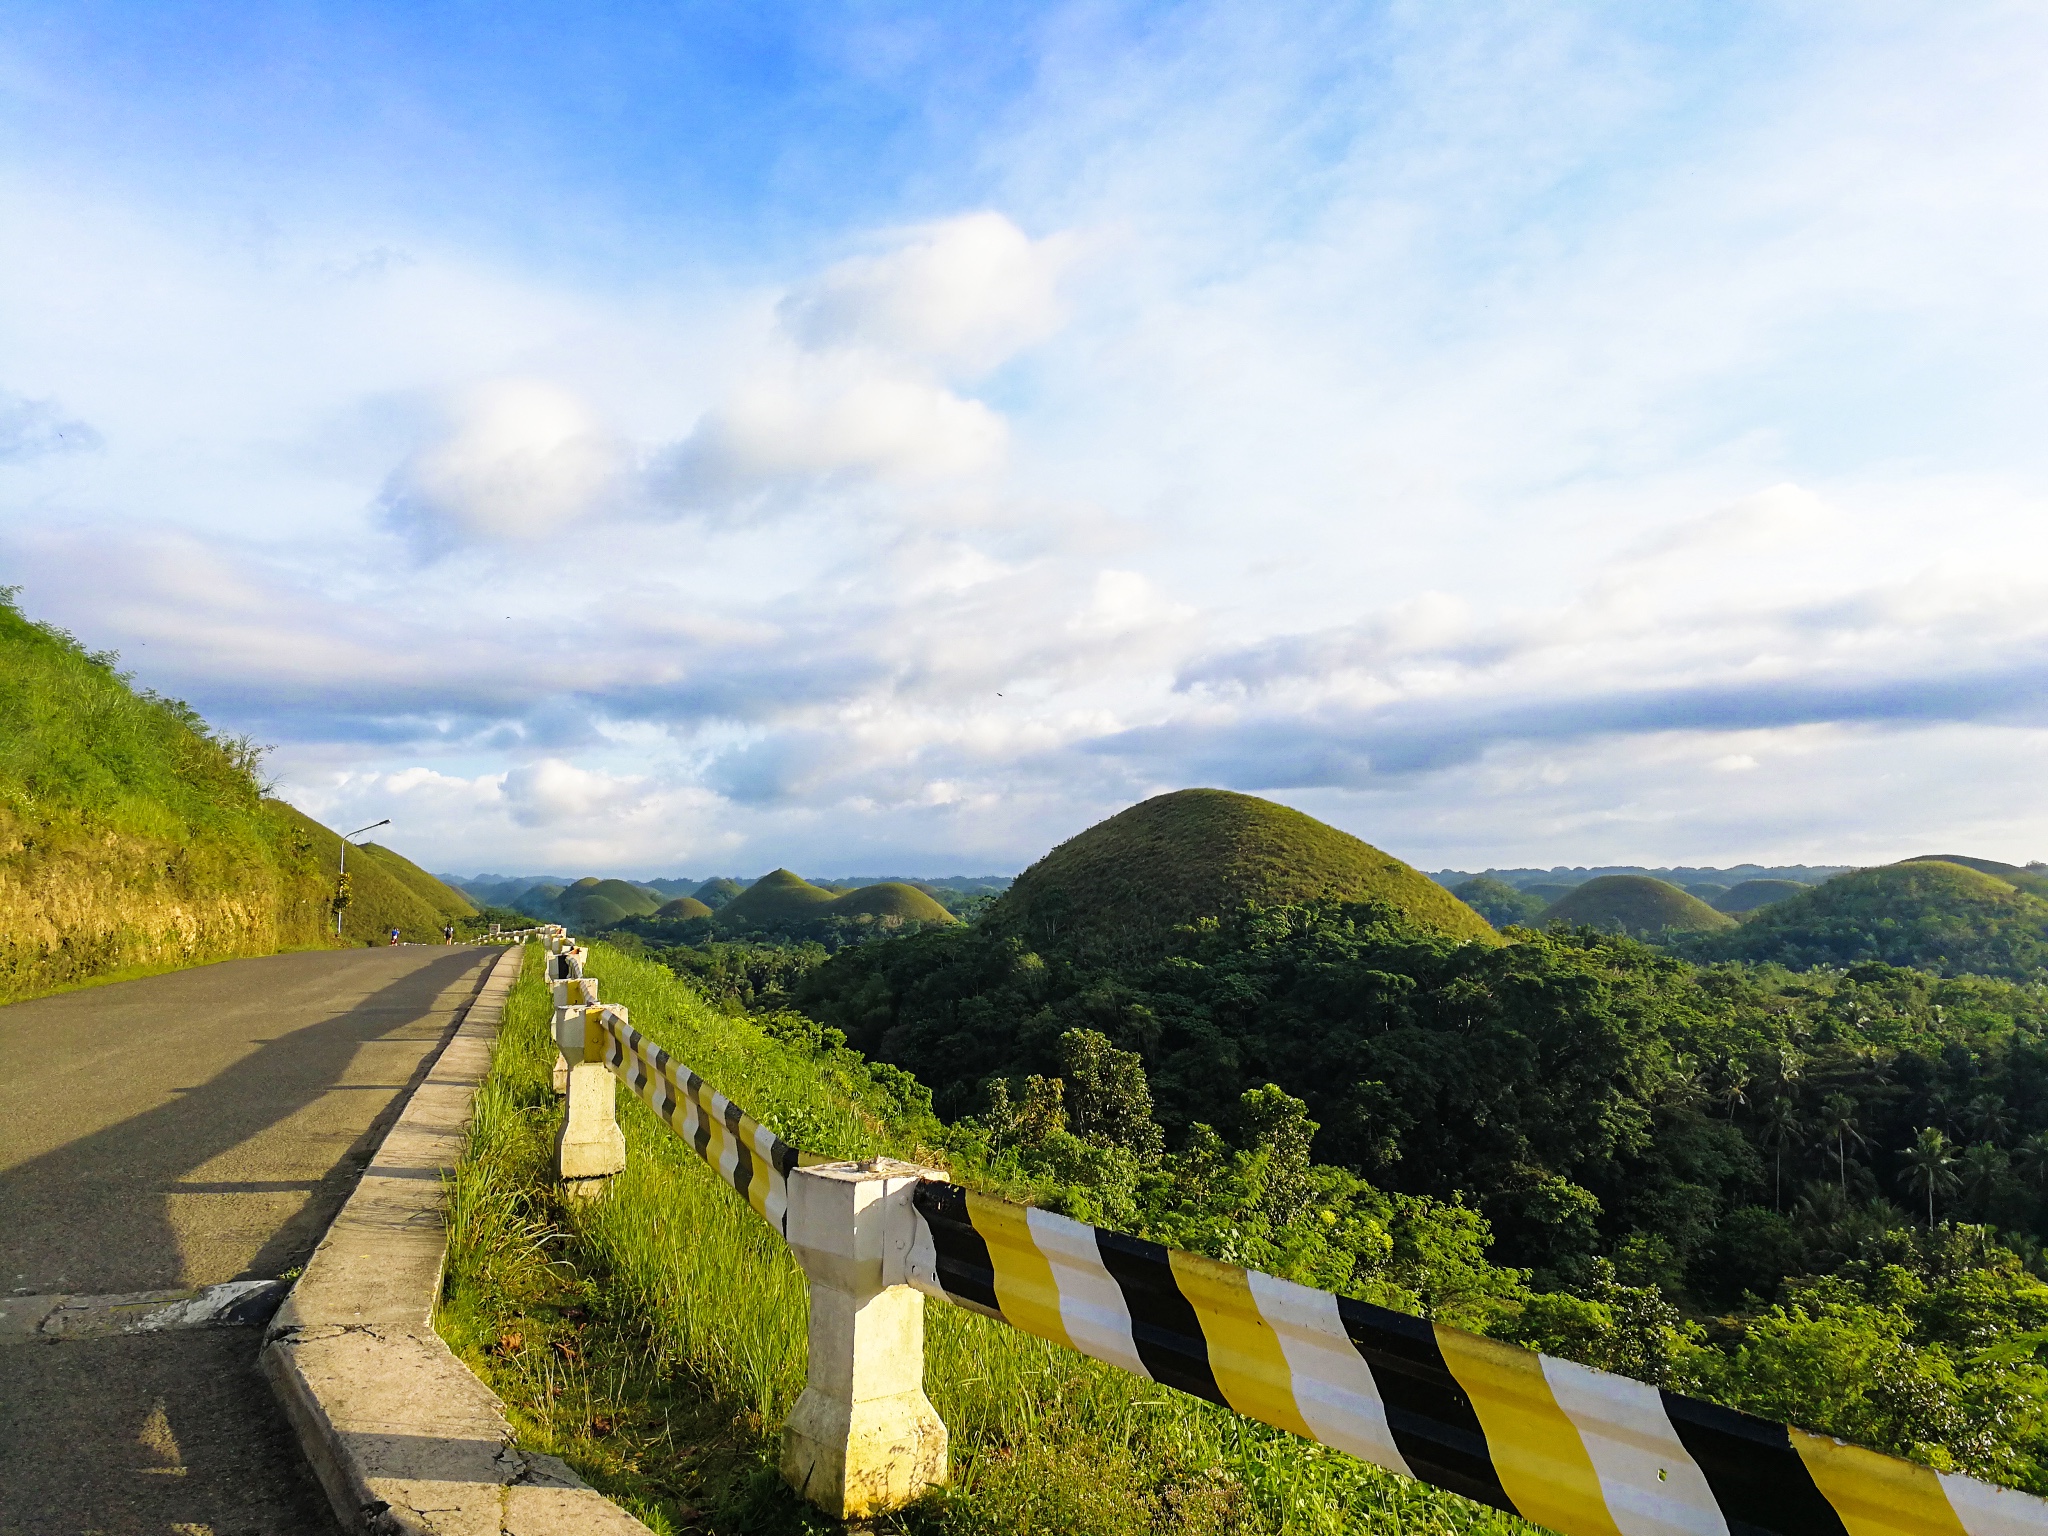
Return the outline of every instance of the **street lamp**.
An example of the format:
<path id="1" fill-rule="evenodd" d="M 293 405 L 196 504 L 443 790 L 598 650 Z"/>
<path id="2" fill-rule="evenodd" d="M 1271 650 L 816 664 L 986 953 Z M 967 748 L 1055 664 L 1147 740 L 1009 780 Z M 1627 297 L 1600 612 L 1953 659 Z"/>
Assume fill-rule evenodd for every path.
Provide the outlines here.
<path id="1" fill-rule="evenodd" d="M 344 836 L 341 841 L 340 868 L 339 872 L 345 883 L 346 850 L 350 839 L 365 832 L 390 824 L 390 818 L 379 821 L 358 829 Z M 341 938 L 344 909 L 336 906 L 336 939 Z"/>

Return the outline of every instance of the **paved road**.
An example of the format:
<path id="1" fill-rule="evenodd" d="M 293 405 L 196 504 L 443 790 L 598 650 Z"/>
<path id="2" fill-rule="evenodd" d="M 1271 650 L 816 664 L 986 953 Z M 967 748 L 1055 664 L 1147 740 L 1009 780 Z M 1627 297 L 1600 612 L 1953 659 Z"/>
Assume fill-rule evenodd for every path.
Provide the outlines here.
<path id="1" fill-rule="evenodd" d="M 102 1295 L 279 1276 L 304 1263 L 496 951 L 405 946 L 247 959 L 0 1008 L 0 1293 Z M 323 1499 L 255 1367 L 256 1328 L 121 1337 L 0 1342 L 0 1536 L 173 1536 L 253 1536 L 334 1530 Z"/>

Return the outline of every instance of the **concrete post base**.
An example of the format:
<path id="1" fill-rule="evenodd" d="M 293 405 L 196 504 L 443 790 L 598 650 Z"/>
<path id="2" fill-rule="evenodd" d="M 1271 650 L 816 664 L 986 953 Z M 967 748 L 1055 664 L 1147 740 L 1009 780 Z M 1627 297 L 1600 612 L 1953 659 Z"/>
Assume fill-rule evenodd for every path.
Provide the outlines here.
<path id="1" fill-rule="evenodd" d="M 837 1519 L 858 1520 L 899 1508 L 947 1477 L 947 1432 L 923 1391 L 923 1296 L 901 1281 L 914 1223 L 909 1200 L 923 1169 L 879 1159 L 794 1170 L 789 1179 L 788 1241 L 808 1277 L 811 1302 L 807 1385 L 785 1429 L 780 1470 L 803 1497 Z"/>
<path id="2" fill-rule="evenodd" d="M 625 1138 L 616 1121 L 616 1090 L 613 1075 L 602 1062 L 578 1062 L 568 1068 L 568 1112 L 558 1146 L 558 1171 L 563 1180 L 585 1180 L 608 1177 L 625 1169 Z"/>
<path id="3" fill-rule="evenodd" d="M 552 1085 L 554 1093 L 559 1097 L 567 1094 L 569 1090 L 569 1066 L 563 1055 L 559 1051 L 552 1072 Z"/>

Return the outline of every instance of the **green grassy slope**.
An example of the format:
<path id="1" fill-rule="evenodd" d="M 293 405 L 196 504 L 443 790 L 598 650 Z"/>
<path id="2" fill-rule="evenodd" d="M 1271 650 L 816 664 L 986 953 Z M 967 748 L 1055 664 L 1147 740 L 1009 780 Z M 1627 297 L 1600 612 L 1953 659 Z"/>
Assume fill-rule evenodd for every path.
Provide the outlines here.
<path id="1" fill-rule="evenodd" d="M 2020 890 L 2036 896 L 2048 897 L 2048 875 L 1999 861 L 1960 855 L 1942 854 L 1918 856 L 1901 862 L 1909 863 L 1932 862 L 1943 862 L 1957 865 L 2000 878 Z"/>
<path id="2" fill-rule="evenodd" d="M 653 915 L 658 918 L 670 921 L 684 921 L 710 917 L 713 909 L 701 901 L 689 896 L 682 896 L 664 903 Z"/>
<path id="3" fill-rule="evenodd" d="M 1749 913 L 1797 895 L 1812 888 L 1803 882 L 1789 880 L 1759 879 L 1742 882 L 1711 901 L 1716 910 L 1732 915 Z"/>
<path id="4" fill-rule="evenodd" d="M 752 926 L 822 916 L 826 907 L 835 900 L 833 893 L 811 884 L 787 869 L 777 869 L 748 887 L 719 910 L 721 923 L 735 927 Z"/>
<path id="5" fill-rule="evenodd" d="M 440 943 L 444 923 L 475 916 L 478 910 L 470 901 L 400 855 L 378 845 L 351 845 L 346 859 L 352 897 L 342 916 L 342 944 L 384 943 L 395 926 L 404 942 Z M 299 855 L 310 882 L 308 917 L 318 925 L 311 942 L 332 942 L 334 932 L 333 915 L 328 906 L 340 865 L 340 836 L 291 806 L 273 802 L 271 811 L 290 846 L 304 851 Z"/>
<path id="6" fill-rule="evenodd" d="M 67 633 L 29 620 L 0 589 L 0 999 L 22 998 L 100 978 L 329 942 L 338 840 L 332 832 L 262 793 L 251 743 L 216 736 L 189 706 L 135 689 L 110 655 L 92 653 Z M 355 861 L 361 883 L 354 918 L 396 921 L 419 940 L 438 936 L 441 914 L 419 893 L 428 886 L 444 892 L 454 912 L 474 909 L 398 856 L 367 853 Z"/>
<path id="7" fill-rule="evenodd" d="M 1656 938 L 1660 935 L 1711 932 L 1735 926 L 1733 920 L 1671 884 L 1645 876 L 1615 875 L 1588 880 L 1545 910 L 1541 919 L 1545 926 L 1556 923 L 1590 926 L 1604 931 L 1625 933 L 1640 938 Z"/>
<path id="8" fill-rule="evenodd" d="M 437 877 L 391 850 L 375 843 L 356 844 L 357 851 L 369 855 L 385 872 L 410 891 L 435 912 L 458 918 L 475 916 L 481 909 L 467 894 L 447 885 Z"/>
<path id="9" fill-rule="evenodd" d="M 1062 844 L 1021 874 L 985 920 L 993 927 L 1045 945 L 1073 933 L 1093 947 L 1140 952 L 1156 948 L 1173 926 L 1237 910 L 1250 900 L 1269 905 L 1331 899 L 1388 901 L 1421 927 L 1463 939 L 1496 942 L 1494 931 L 1479 914 L 1401 860 L 1291 808 L 1251 796 L 1213 789 L 1190 789 L 1155 797 L 1104 821 Z"/>
<path id="10" fill-rule="evenodd" d="M 885 882 L 873 885 L 853 888 L 836 898 L 826 910 L 833 916 L 865 916 L 945 924 L 958 920 L 929 895 L 906 883 Z"/>
<path id="11" fill-rule="evenodd" d="M 1802 969 L 1818 965 L 1846 966 L 1873 960 L 1951 975 L 1966 973 L 2031 980 L 2048 964 L 2048 900 L 2017 888 L 2007 879 L 1948 861 L 1912 861 L 1843 875 L 1753 914 L 1734 931 L 1697 942 L 1699 958 L 1774 961 Z"/>

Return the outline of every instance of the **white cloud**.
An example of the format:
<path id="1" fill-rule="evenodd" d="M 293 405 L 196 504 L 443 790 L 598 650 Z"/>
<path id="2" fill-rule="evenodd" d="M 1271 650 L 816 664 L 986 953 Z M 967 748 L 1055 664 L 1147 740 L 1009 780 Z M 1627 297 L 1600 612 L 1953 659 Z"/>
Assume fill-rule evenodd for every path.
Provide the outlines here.
<path id="1" fill-rule="evenodd" d="M 389 513 L 402 527 L 422 532 L 433 543 L 444 543 L 451 537 L 533 539 L 566 531 L 618 487 L 627 452 L 573 395 L 550 383 L 526 379 L 500 379 L 461 391 L 450 403 L 447 431 L 395 470 L 383 493 Z"/>
<path id="2" fill-rule="evenodd" d="M 775 490 L 794 491 L 877 480 L 912 486 L 977 475 L 1001 464 L 1008 435 L 1003 419 L 981 402 L 959 396 L 931 380 L 888 370 L 869 361 L 795 356 L 756 376 L 703 418 L 689 438 L 672 451 L 652 476 L 655 496 L 688 507 L 718 506 Z"/>
<path id="3" fill-rule="evenodd" d="M 1055 333 L 1067 318 L 1057 290 L 1060 278 L 1076 257 L 1079 242 L 1069 233 L 1034 242 L 1003 214 L 985 210 L 912 230 L 894 250 L 841 262 L 815 281 L 797 288 L 783 300 L 779 310 L 793 338 L 810 350 L 865 348 L 971 372 L 983 371 Z"/>
<path id="4" fill-rule="evenodd" d="M 554 828 L 571 823 L 608 822 L 643 805 L 648 797 L 648 779 L 643 775 L 618 775 L 583 768 L 558 758 L 545 758 L 510 771 L 503 780 L 503 796 L 513 821 L 528 828 Z"/>

